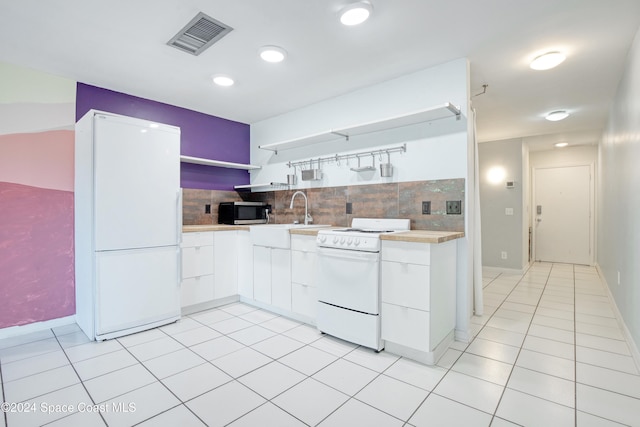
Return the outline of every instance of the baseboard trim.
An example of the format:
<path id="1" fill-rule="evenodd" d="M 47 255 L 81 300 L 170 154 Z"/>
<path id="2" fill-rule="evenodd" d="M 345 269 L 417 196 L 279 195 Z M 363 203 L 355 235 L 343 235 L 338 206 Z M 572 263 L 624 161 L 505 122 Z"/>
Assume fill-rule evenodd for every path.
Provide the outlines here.
<path id="1" fill-rule="evenodd" d="M 65 317 L 27 324 L 26 325 L 14 326 L 0 329 L 0 339 L 23 335 L 31 333 L 76 323 L 75 315 Z"/>
<path id="2" fill-rule="evenodd" d="M 632 355 L 637 367 L 640 371 L 640 352 L 638 346 L 630 332 L 626 324 L 622 315 L 619 310 L 610 288 L 602 271 L 598 263 L 596 263 L 595 266 L 605 286 L 607 293 L 608 297 L 614 308 L 614 313 L 618 322 L 622 329 L 625 337 L 629 345 Z"/>
<path id="3" fill-rule="evenodd" d="M 483 266 L 482 268 L 483 272 L 492 273 L 497 273 L 495 274 L 501 273 L 519 275 L 524 275 L 527 270 L 528 270 L 529 266 L 523 269 L 515 269 L 496 267 Z"/>

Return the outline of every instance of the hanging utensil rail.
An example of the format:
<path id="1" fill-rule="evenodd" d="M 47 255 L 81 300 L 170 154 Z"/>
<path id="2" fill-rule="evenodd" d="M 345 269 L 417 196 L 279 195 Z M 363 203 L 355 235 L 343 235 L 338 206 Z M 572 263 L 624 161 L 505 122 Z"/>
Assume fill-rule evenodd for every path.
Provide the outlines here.
<path id="1" fill-rule="evenodd" d="M 301 167 L 308 164 L 312 161 L 317 162 L 319 168 L 321 163 L 335 162 L 337 163 L 341 160 L 357 159 L 357 158 L 370 155 L 372 156 L 384 154 L 384 153 L 389 154 L 393 152 L 407 152 L 406 143 L 396 147 L 362 152 L 339 155 L 329 156 L 294 162 L 288 162 L 287 165 L 290 168 Z"/>

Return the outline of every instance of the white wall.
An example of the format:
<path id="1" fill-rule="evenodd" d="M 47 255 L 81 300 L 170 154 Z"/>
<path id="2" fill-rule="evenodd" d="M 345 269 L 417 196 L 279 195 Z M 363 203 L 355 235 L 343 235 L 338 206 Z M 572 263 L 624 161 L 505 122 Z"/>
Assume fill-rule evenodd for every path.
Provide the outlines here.
<path id="1" fill-rule="evenodd" d="M 524 221 L 527 215 L 523 210 L 526 171 L 523 167 L 523 145 L 521 139 L 513 139 L 479 144 L 480 176 L 480 194 L 482 221 L 482 256 L 483 266 L 505 269 L 523 270 L 526 256 L 524 252 L 523 235 Z M 491 182 L 488 175 L 493 170 L 503 170 L 505 174 L 504 178 L 497 183 Z M 506 189 L 506 181 L 514 181 L 514 188 Z M 506 215 L 505 208 L 513 208 L 513 215 Z M 507 259 L 502 259 L 501 252 L 507 252 Z"/>
<path id="2" fill-rule="evenodd" d="M 619 85 L 599 149 L 598 210 L 598 240 L 597 263 L 609 287 L 630 334 L 636 345 L 640 344 L 640 146 L 640 33 L 639 31 L 630 50 L 624 75 Z M 618 272 L 620 276 L 620 284 L 618 284 Z"/>
<path id="3" fill-rule="evenodd" d="M 350 171 L 347 165 L 323 165 L 324 179 L 316 182 L 301 181 L 299 176 L 297 188 L 301 188 L 456 178 L 466 178 L 465 207 L 466 237 L 458 240 L 457 297 L 458 298 L 456 335 L 459 339 L 468 340 L 472 301 L 472 245 L 473 226 L 469 222 L 473 212 L 473 181 L 469 145 L 472 141 L 469 136 L 469 64 L 464 58 L 361 89 L 278 116 L 251 125 L 251 163 L 263 167 L 251 173 L 251 183 L 286 182 L 286 175 L 292 172 L 287 162 L 387 147 L 407 143 L 407 153 L 391 155 L 395 175 L 391 178 L 381 178 L 379 173 L 360 174 Z M 260 145 L 283 141 L 329 130 L 406 114 L 446 103 L 458 105 L 463 113 L 460 120 L 450 118 L 358 137 L 340 141 L 281 151 L 277 155 L 270 151 L 259 149 Z"/>
<path id="4" fill-rule="evenodd" d="M 373 174 L 353 173 L 345 163 L 323 165 L 324 179 L 318 182 L 302 181 L 298 178 L 298 188 L 321 187 L 331 186 L 455 178 L 464 178 L 467 174 L 467 79 L 467 60 L 461 59 L 404 76 L 324 101 L 281 115 L 251 125 L 251 163 L 262 166 L 260 170 L 251 172 L 251 183 L 286 182 L 286 175 L 293 172 L 285 163 L 295 161 L 401 145 L 407 142 L 407 153 L 391 155 L 395 175 L 391 178 L 381 178 L 378 173 Z M 447 102 L 459 106 L 463 113 L 462 119 L 449 118 L 429 123 L 351 138 L 348 142 L 344 140 L 279 151 L 277 155 L 270 151 L 259 149 L 258 146 L 322 132 L 331 129 L 393 117 L 442 104 Z M 370 164 L 371 160 L 362 158 L 362 166 Z"/>

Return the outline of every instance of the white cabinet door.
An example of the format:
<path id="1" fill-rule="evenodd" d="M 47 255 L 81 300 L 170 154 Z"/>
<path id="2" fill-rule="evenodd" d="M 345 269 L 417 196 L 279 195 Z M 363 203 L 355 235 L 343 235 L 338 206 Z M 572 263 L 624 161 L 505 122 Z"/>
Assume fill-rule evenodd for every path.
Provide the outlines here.
<path id="1" fill-rule="evenodd" d="M 272 305 L 291 311 L 291 251 L 287 249 L 271 248 L 271 275 Z"/>
<path id="2" fill-rule="evenodd" d="M 315 320 L 316 318 L 318 301 L 316 288 L 309 286 L 296 283 L 292 283 L 292 311 L 295 313 L 301 314 Z"/>
<path id="3" fill-rule="evenodd" d="M 236 231 L 219 231 L 214 233 L 214 252 L 213 261 L 215 274 L 214 277 L 214 298 L 217 299 L 232 296 L 238 294 L 237 281 L 237 250 Z"/>
<path id="4" fill-rule="evenodd" d="M 383 340 L 387 340 L 414 349 L 425 352 L 431 351 L 430 340 L 430 319 L 429 312 L 426 312 L 392 304 L 382 303 L 382 309 L 381 336 Z"/>
<path id="5" fill-rule="evenodd" d="M 249 231 L 239 230 L 237 233 L 237 270 L 238 292 L 240 296 L 252 299 L 254 298 L 253 283 L 253 248 L 250 236 Z"/>
<path id="6" fill-rule="evenodd" d="M 430 311 L 430 266 L 387 261 L 382 261 L 382 290 L 382 301 L 402 306 L 414 308 L 426 311 Z"/>
<path id="7" fill-rule="evenodd" d="M 253 278 L 253 295 L 255 300 L 266 303 L 271 304 L 271 248 L 259 246 L 253 246 Z"/>
<path id="8" fill-rule="evenodd" d="M 197 304 L 209 302 L 214 299 L 214 275 L 204 275 L 206 276 L 201 276 L 184 279 L 181 286 L 181 306 L 186 307 Z"/>
<path id="9" fill-rule="evenodd" d="M 101 335 L 142 325 L 180 315 L 179 304 L 180 299 L 177 257 L 178 253 L 176 247 L 149 249 L 101 252 L 96 255 L 97 294 L 96 299 L 96 334 Z"/>
<path id="10" fill-rule="evenodd" d="M 214 246 L 203 246 L 199 247 L 190 247 L 182 248 L 182 278 L 191 278 L 206 275 L 210 275 L 214 273 L 214 265 L 213 261 L 214 255 Z"/>
<path id="11" fill-rule="evenodd" d="M 291 250 L 291 266 L 292 276 L 291 278 L 292 282 L 315 287 L 316 265 L 316 253 L 296 250 Z"/>

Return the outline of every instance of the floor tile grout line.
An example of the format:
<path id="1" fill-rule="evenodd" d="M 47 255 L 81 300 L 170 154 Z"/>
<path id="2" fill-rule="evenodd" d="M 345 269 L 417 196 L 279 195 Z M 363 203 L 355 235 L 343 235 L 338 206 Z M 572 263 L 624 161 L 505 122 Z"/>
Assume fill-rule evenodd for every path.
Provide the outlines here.
<path id="1" fill-rule="evenodd" d="M 66 351 L 62 346 L 56 336 L 56 340 L 60 346 L 63 352 L 79 381 L 93 405 L 97 404 L 96 403 L 83 381 L 76 369 L 76 368 L 71 361 Z M 102 411 L 98 411 L 101 418 L 104 423 L 108 426 L 103 414 L 102 415 Z M 62 417 L 65 418 L 67 417 Z M 8 427 L 8 423 L 7 426 Z"/>
<path id="2" fill-rule="evenodd" d="M 180 404 L 184 405 L 187 410 L 189 411 L 197 418 L 206 425 L 206 423 L 181 400 L 170 388 L 163 383 L 161 379 L 156 376 L 146 365 L 133 354 L 129 350 L 128 348 L 123 345 L 119 342 L 132 357 L 152 376 L 156 379 L 156 382 L 161 384 L 167 391 L 173 395 Z M 141 387 L 135 388 L 108 400 L 112 400 L 116 398 L 140 389 L 152 384 L 147 384 Z M 164 331 L 160 331 L 175 341 L 179 343 L 179 342 L 169 335 Z M 160 414 L 155 414 L 154 416 L 147 418 L 150 419 Z M 177 405 L 169 409 L 177 408 Z M 167 411 L 162 411 L 165 412 Z"/>
<path id="3" fill-rule="evenodd" d="M 511 369 L 494 410 L 492 415 L 491 424 L 497 415 L 496 415 L 502 401 L 504 394 L 508 387 L 507 386 L 515 369 L 517 361 L 522 351 L 525 342 L 532 323 L 533 317 L 532 315 L 532 319 L 529 323 L 527 330 L 524 334 L 524 338 L 521 344 L 517 354 L 512 365 Z M 547 275 L 547 278 L 539 298 L 539 300 L 541 299 L 548 282 L 551 272 L 553 268 L 553 264 L 552 264 Z M 519 286 L 522 280 L 531 269 L 533 265 L 530 265 L 525 272 L 522 277 L 516 284 L 512 292 Z M 511 293 L 506 296 L 503 302 L 498 308 L 503 304 Z M 537 309 L 537 305 L 536 308 L 532 314 L 534 315 Z"/>

